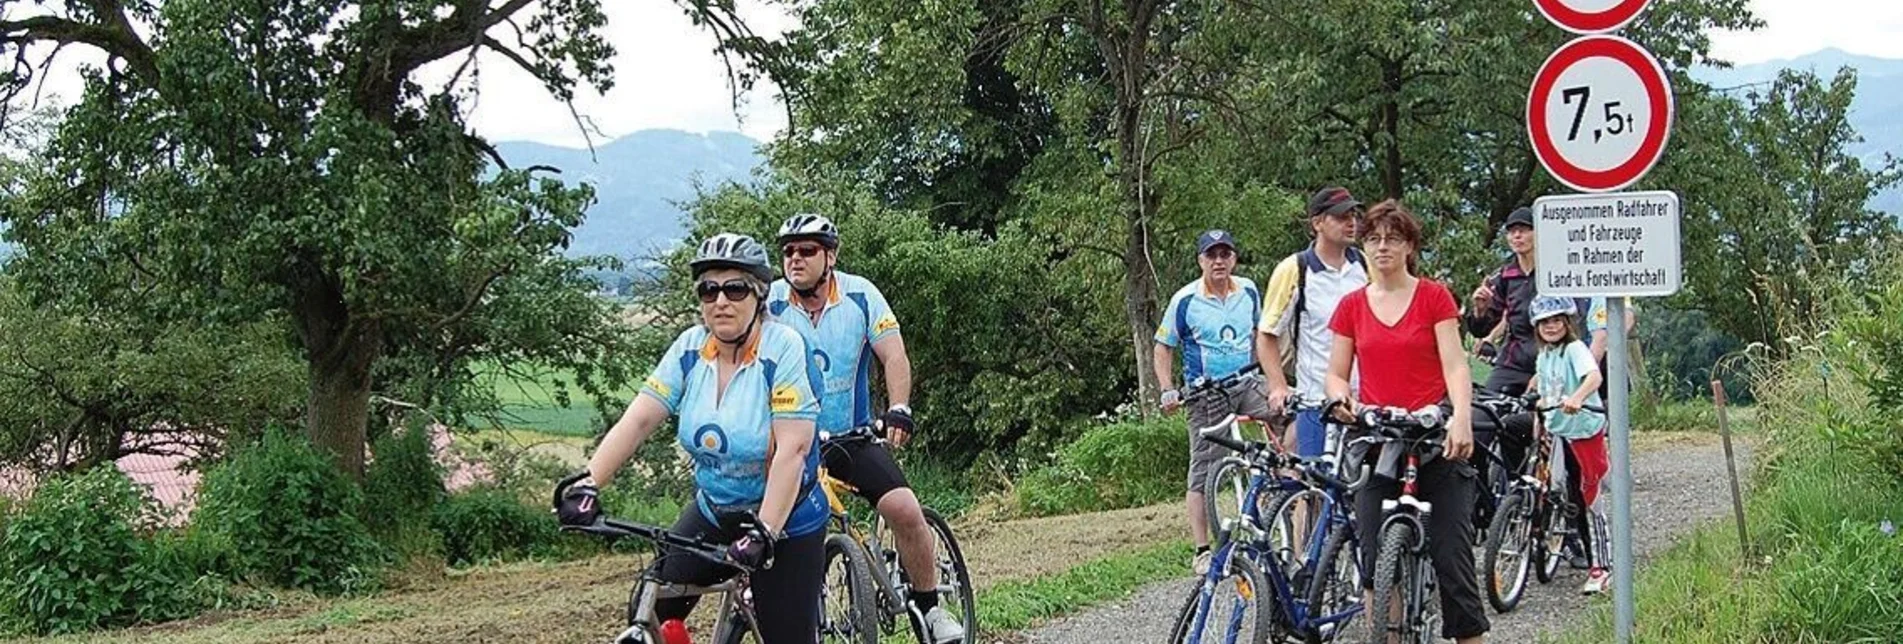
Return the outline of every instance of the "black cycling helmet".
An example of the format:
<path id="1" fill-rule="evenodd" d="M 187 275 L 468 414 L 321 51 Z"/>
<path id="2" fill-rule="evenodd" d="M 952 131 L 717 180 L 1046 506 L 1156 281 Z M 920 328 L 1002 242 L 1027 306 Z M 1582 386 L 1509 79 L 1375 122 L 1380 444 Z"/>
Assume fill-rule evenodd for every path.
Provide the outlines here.
<path id="1" fill-rule="evenodd" d="M 838 230 L 835 224 L 825 216 L 809 213 L 801 213 L 788 218 L 781 226 L 778 233 L 778 242 L 782 244 L 796 240 L 815 240 L 827 249 L 836 249 L 839 244 Z"/>

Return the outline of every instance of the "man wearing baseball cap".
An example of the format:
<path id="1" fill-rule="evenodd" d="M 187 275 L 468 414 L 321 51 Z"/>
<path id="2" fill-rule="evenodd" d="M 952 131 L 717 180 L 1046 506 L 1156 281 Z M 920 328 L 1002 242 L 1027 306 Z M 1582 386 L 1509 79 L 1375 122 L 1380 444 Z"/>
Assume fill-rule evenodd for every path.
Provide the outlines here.
<path id="1" fill-rule="evenodd" d="M 1268 403 L 1271 409 L 1281 410 L 1291 394 L 1290 385 L 1302 403 L 1284 445 L 1304 458 L 1322 456 L 1325 437 L 1318 407 L 1323 396 L 1323 386 L 1334 335 L 1327 327 L 1341 298 L 1369 283 L 1365 260 L 1355 244 L 1364 206 L 1343 187 L 1327 187 L 1314 194 L 1306 210 L 1306 221 L 1315 239 L 1309 248 L 1284 258 L 1272 272 L 1265 294 L 1265 307 L 1259 323 L 1256 352 L 1269 386 Z"/>
<path id="2" fill-rule="evenodd" d="M 1154 337 L 1153 353 L 1155 374 L 1163 391 L 1160 404 L 1167 413 L 1185 404 L 1172 376 L 1175 348 L 1182 348 L 1182 382 L 1186 385 L 1205 379 L 1220 379 L 1234 374 L 1255 363 L 1253 336 L 1261 312 L 1261 292 L 1251 280 L 1234 275 L 1237 258 L 1237 243 L 1227 230 L 1209 230 L 1199 237 L 1196 250 L 1202 278 L 1179 289 L 1170 299 Z M 1186 497 L 1191 537 L 1198 549 L 1192 565 L 1200 575 L 1209 565 L 1209 527 L 1203 511 L 1204 480 L 1210 465 L 1223 456 L 1223 448 L 1198 439 L 1194 432 L 1214 424 L 1232 413 L 1265 419 L 1270 412 L 1260 380 L 1251 380 L 1226 395 L 1207 396 L 1189 404 L 1190 460 Z"/>

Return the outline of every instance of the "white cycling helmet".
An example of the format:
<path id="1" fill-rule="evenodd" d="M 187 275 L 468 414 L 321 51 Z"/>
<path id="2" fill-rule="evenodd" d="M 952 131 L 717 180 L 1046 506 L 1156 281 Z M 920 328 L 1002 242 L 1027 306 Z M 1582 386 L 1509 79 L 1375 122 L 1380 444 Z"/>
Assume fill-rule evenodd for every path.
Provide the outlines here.
<path id="1" fill-rule="evenodd" d="M 1573 301 L 1567 298 L 1543 296 L 1534 299 L 1530 304 L 1529 309 L 1531 321 L 1536 324 L 1545 319 L 1561 315 L 1575 315 L 1577 311 Z"/>
<path id="2" fill-rule="evenodd" d="M 830 219 L 822 215 L 807 213 L 801 213 L 788 218 L 781 226 L 778 233 L 778 242 L 784 244 L 789 241 L 801 239 L 812 239 L 828 249 L 836 249 L 839 242 L 837 227 Z"/>
<path id="3" fill-rule="evenodd" d="M 719 268 L 733 268 L 745 271 L 765 284 L 773 280 L 773 271 L 764 247 L 750 236 L 733 233 L 721 233 L 709 237 L 701 243 L 690 265 L 691 274 L 697 276 L 708 270 Z"/>

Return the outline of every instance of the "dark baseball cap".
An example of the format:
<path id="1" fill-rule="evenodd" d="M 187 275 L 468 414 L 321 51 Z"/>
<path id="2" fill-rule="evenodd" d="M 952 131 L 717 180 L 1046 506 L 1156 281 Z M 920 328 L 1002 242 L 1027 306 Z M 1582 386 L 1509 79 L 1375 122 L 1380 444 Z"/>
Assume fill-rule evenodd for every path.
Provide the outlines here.
<path id="1" fill-rule="evenodd" d="M 1238 249 L 1233 236 L 1226 231 L 1219 229 L 1212 229 L 1202 234 L 1198 239 L 1198 254 L 1206 253 L 1210 249 L 1216 246 L 1227 246 L 1233 250 Z"/>
<path id="2" fill-rule="evenodd" d="M 1535 227 L 1532 212 L 1529 208 L 1521 207 L 1511 212 L 1503 225 L 1502 230 L 1509 229 L 1517 225 L 1521 225 L 1531 228 Z"/>
<path id="3" fill-rule="evenodd" d="M 1363 204 L 1354 198 L 1347 189 L 1337 186 L 1323 188 L 1313 195 L 1307 206 L 1306 213 L 1311 218 L 1319 216 L 1334 216 L 1346 212 L 1351 209 L 1360 209 Z"/>

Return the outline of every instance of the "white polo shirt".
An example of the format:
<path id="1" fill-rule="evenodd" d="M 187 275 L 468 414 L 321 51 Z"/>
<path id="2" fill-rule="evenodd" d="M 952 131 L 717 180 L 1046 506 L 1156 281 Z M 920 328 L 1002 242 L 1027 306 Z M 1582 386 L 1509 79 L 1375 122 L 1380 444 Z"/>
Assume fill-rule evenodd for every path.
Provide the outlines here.
<path id="1" fill-rule="evenodd" d="M 1278 337 L 1286 336 L 1295 320 L 1295 302 L 1301 295 L 1297 282 L 1302 271 L 1298 262 L 1306 264 L 1306 283 L 1305 306 L 1300 316 L 1300 326 L 1295 337 L 1296 352 L 1295 363 L 1296 392 L 1305 399 L 1320 400 L 1324 395 L 1324 386 L 1334 335 L 1328 326 L 1340 301 L 1349 294 L 1366 286 L 1369 280 L 1364 259 L 1359 250 L 1351 247 L 1346 250 L 1347 261 L 1337 268 L 1332 268 L 1322 261 L 1312 246 L 1305 251 L 1291 255 L 1277 265 L 1271 275 L 1265 295 L 1265 308 L 1258 327 L 1259 331 Z M 1351 371 L 1351 388 L 1358 384 L 1358 373 Z"/>

